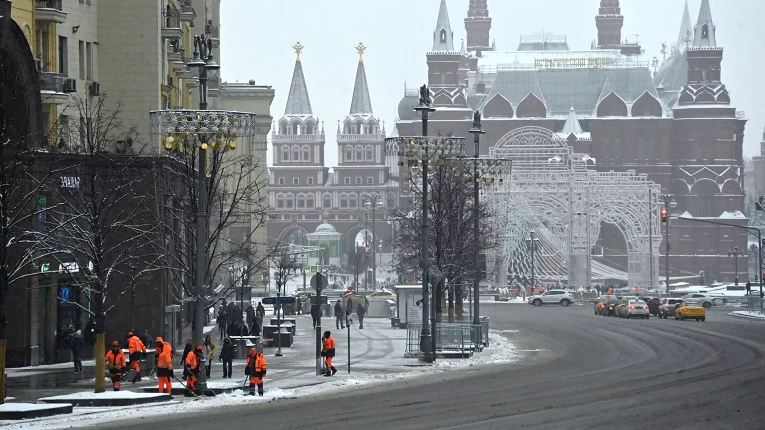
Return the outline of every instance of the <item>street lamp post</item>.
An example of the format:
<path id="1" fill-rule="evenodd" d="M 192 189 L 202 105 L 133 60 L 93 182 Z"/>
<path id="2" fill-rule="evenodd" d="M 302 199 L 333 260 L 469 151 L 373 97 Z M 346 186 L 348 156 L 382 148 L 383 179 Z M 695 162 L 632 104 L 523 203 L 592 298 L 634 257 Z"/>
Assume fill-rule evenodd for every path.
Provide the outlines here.
<path id="1" fill-rule="evenodd" d="M 420 338 L 420 348 L 423 360 L 429 363 L 434 361 L 434 350 L 432 344 L 432 333 L 429 321 L 430 314 L 429 293 L 428 289 L 431 265 L 429 249 L 428 180 L 428 167 L 430 163 L 438 163 L 457 155 L 462 155 L 464 151 L 464 138 L 450 137 L 452 136 L 428 138 L 428 115 L 436 110 L 431 107 L 431 99 L 427 86 L 423 85 L 420 89 L 419 104 L 414 108 L 420 115 L 422 119 L 422 137 L 395 137 L 386 139 L 386 150 L 389 155 L 397 155 L 399 158 L 398 165 L 416 168 L 420 162 L 422 166 L 422 199 L 421 243 L 422 297 L 422 328 Z M 406 165 L 403 159 L 407 159 Z"/>
<path id="2" fill-rule="evenodd" d="M 376 281 L 376 253 L 375 246 L 376 220 L 375 211 L 377 207 L 383 207 L 381 196 L 377 194 L 371 194 L 366 197 L 365 207 L 368 211 L 371 207 L 372 217 L 372 236 L 371 245 L 373 273 L 372 279 L 373 281 L 373 289 L 376 289 L 377 286 Z"/>
<path id="3" fill-rule="evenodd" d="M 204 335 L 205 278 L 207 273 L 206 262 L 208 193 L 206 176 L 207 166 L 207 150 L 210 145 L 214 151 L 226 151 L 235 149 L 237 139 L 254 137 L 256 129 L 255 114 L 242 112 L 207 110 L 207 85 L 208 73 L 215 74 L 220 67 L 213 58 L 211 40 L 200 35 L 194 38 L 195 49 L 193 59 L 186 65 L 200 75 L 200 110 L 162 110 L 150 112 L 150 126 L 151 134 L 161 136 L 168 151 L 189 151 L 196 146 L 198 153 L 198 165 L 196 183 L 197 202 L 195 262 L 195 304 L 193 338 L 195 342 L 202 342 Z M 205 373 L 201 371 L 198 384 L 201 391 L 206 391 Z"/>
<path id="4" fill-rule="evenodd" d="M 669 253 L 671 248 L 669 240 L 670 215 L 669 210 L 677 207 L 674 194 L 660 194 L 658 198 L 663 202 L 666 213 L 666 218 L 662 220 L 666 222 L 665 231 L 665 291 L 668 296 L 670 291 L 669 274 Z"/>
<path id="5" fill-rule="evenodd" d="M 739 250 L 738 246 L 735 246 L 732 251 L 729 250 L 727 254 L 730 259 L 734 260 L 734 269 L 735 273 L 734 280 L 734 285 L 738 285 L 739 281 L 737 264 L 739 259 L 747 254 L 743 251 Z"/>
<path id="6" fill-rule="evenodd" d="M 472 127 L 469 131 L 474 137 L 473 181 L 473 219 L 474 253 L 473 306 L 473 318 L 472 323 L 474 327 L 478 327 L 480 323 L 480 241 L 479 235 L 480 233 L 479 212 L 479 194 L 480 178 L 478 170 L 478 161 L 480 154 L 480 136 L 486 132 L 482 129 L 481 118 L 481 114 L 476 110 L 474 114 Z M 474 341 L 479 341 L 479 338 Z"/>
<path id="7" fill-rule="evenodd" d="M 528 237 L 526 239 L 527 248 L 531 251 L 531 281 L 532 295 L 536 287 L 535 280 L 535 253 L 538 249 L 538 245 L 540 240 L 536 235 L 535 231 L 531 230 Z"/>

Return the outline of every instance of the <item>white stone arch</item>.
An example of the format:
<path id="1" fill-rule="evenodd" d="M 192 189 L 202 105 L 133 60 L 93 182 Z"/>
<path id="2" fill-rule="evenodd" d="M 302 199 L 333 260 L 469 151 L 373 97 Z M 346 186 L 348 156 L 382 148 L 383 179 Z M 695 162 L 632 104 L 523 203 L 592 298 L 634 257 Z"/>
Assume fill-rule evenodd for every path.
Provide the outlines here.
<path id="1" fill-rule="evenodd" d="M 597 161 L 585 154 L 575 154 L 566 141 L 551 131 L 540 127 L 520 127 L 504 135 L 489 152 L 491 157 L 512 160 L 512 174 L 501 184 L 489 189 L 487 196 L 495 211 L 495 224 L 500 232 L 502 245 L 499 249 L 511 258 L 522 260 L 516 267 L 528 266 L 526 239 L 532 229 L 540 239 L 540 255 L 535 264 L 536 280 L 543 281 L 566 280 L 571 285 L 591 285 L 592 271 L 607 272 L 613 274 L 618 271 L 598 263 L 593 267 L 592 248 L 597 242 L 602 222 L 614 224 L 625 237 L 629 259 L 628 272 L 623 275 L 629 282 L 639 286 L 658 285 L 658 254 L 661 238 L 659 234 L 659 186 L 633 171 L 623 172 L 598 172 L 587 167 Z"/>

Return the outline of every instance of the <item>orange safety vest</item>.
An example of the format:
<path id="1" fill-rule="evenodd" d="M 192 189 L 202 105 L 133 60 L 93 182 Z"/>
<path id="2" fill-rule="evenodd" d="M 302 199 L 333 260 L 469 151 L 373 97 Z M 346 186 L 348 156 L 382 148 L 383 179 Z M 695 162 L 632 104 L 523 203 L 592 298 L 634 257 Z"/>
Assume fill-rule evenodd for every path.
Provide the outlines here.
<path id="1" fill-rule="evenodd" d="M 146 348 L 140 339 L 135 335 L 134 335 L 128 339 L 128 344 L 129 354 L 133 354 L 136 352 L 146 352 Z"/>
<path id="2" fill-rule="evenodd" d="M 323 340 L 322 345 L 323 343 L 323 348 L 322 353 L 323 351 L 326 355 L 325 356 L 329 357 L 333 357 L 335 356 L 335 352 L 336 344 L 334 338 L 330 335 L 329 337 Z"/>
<path id="3" fill-rule="evenodd" d="M 121 372 L 121 370 L 126 364 L 124 353 L 120 350 L 115 356 L 113 350 L 109 350 L 106 355 L 105 358 L 109 372 L 112 373 L 116 373 Z"/>
<path id="4" fill-rule="evenodd" d="M 264 372 L 267 368 L 265 356 L 261 353 L 257 353 L 254 357 L 249 354 L 246 363 L 246 367 L 250 366 L 252 362 L 252 358 L 255 358 L 254 363 L 254 373 L 251 373 L 251 376 L 261 377 L 264 376 Z"/>
<path id="5" fill-rule="evenodd" d="M 172 354 L 169 348 L 164 348 L 160 353 L 157 364 L 158 368 L 168 369 L 169 370 L 173 368 L 172 359 Z"/>
<path id="6" fill-rule="evenodd" d="M 195 352 L 191 350 L 187 355 L 185 364 L 193 371 L 197 370 L 199 366 L 199 362 Z"/>

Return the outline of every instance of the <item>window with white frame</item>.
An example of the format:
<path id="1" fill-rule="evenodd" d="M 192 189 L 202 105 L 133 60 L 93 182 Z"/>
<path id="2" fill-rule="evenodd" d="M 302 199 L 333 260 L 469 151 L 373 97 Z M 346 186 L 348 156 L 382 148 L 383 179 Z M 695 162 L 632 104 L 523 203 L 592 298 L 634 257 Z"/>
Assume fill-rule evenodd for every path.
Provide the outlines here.
<path id="1" fill-rule="evenodd" d="M 314 209 L 315 207 L 315 203 L 314 196 L 312 193 L 308 193 L 310 194 L 307 194 L 305 200 L 305 204 L 307 209 Z"/>
<path id="2" fill-rule="evenodd" d="M 344 177 L 344 184 L 346 185 L 350 185 L 351 183 L 351 178 L 349 177 Z"/>
<path id="3" fill-rule="evenodd" d="M 325 208 L 331 208 L 332 206 L 332 197 L 330 193 L 324 193 L 322 197 L 322 207 Z"/>
<path id="4" fill-rule="evenodd" d="M 374 149 L 372 145 L 367 145 L 365 149 L 365 161 L 370 162 L 374 162 L 375 157 L 374 156 Z"/>
<path id="5" fill-rule="evenodd" d="M 309 185 L 313 185 L 314 182 L 312 177 L 308 177 L 307 180 L 307 184 Z"/>
<path id="6" fill-rule="evenodd" d="M 292 209 L 294 206 L 294 194 L 290 193 L 288 193 L 286 194 L 285 203 L 285 207 L 288 209 Z"/>
<path id="7" fill-rule="evenodd" d="M 293 185 L 299 185 L 300 183 L 300 182 L 299 178 L 295 177 L 294 179 L 293 177 Z"/>
<path id="8" fill-rule="evenodd" d="M 349 208 L 354 209 L 358 208 L 358 195 L 355 193 L 350 193 L 348 198 L 349 202 Z"/>
<path id="9" fill-rule="evenodd" d="M 281 147 L 281 160 L 282 162 L 286 162 L 290 160 L 290 153 L 289 148 L 286 144 Z"/>
<path id="10" fill-rule="evenodd" d="M 292 147 L 291 153 L 291 157 L 293 162 L 299 162 L 300 160 L 300 148 L 296 145 Z"/>
<path id="11" fill-rule="evenodd" d="M 353 161 L 353 150 L 352 146 L 348 145 L 344 148 L 344 160 L 345 162 L 349 162 Z"/>
<path id="12" fill-rule="evenodd" d="M 302 148 L 302 161 L 305 162 L 311 162 L 310 149 L 308 145 L 304 145 Z"/>
<path id="13" fill-rule="evenodd" d="M 278 177 L 278 184 L 281 185 L 285 185 L 285 179 L 284 177 L 280 177 L 279 179 Z"/>
<path id="14" fill-rule="evenodd" d="M 276 206 L 278 209 L 282 209 L 286 207 L 286 196 L 282 193 L 277 193 L 276 196 Z"/>
<path id="15" fill-rule="evenodd" d="M 360 177 L 356 177 L 355 180 L 355 182 L 357 185 L 362 184 L 362 178 Z"/>
<path id="16" fill-rule="evenodd" d="M 363 147 L 360 145 L 359 145 L 355 147 L 355 161 L 362 161 L 363 159 Z"/>
<path id="17" fill-rule="evenodd" d="M 296 208 L 299 209 L 305 209 L 306 206 L 305 201 L 305 195 L 302 193 L 298 193 L 296 199 Z"/>
<path id="18" fill-rule="evenodd" d="M 374 178 L 372 177 L 367 177 L 367 184 L 374 184 Z"/>
<path id="19" fill-rule="evenodd" d="M 348 194 L 344 193 L 341 193 L 339 197 L 339 207 L 342 208 L 348 208 L 349 206 L 349 198 Z"/>

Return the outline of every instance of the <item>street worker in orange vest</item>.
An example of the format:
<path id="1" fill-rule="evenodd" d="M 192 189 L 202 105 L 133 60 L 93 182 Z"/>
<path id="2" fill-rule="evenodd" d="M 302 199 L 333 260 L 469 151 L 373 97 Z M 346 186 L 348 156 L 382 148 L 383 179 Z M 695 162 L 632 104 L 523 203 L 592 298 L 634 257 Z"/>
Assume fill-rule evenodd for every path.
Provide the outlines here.
<path id="1" fill-rule="evenodd" d="M 165 343 L 161 336 L 157 336 L 155 340 L 155 347 L 154 364 L 154 368 L 150 374 L 149 377 L 153 374 L 157 367 L 159 357 L 163 349 L 163 346 Z M 168 348 L 169 350 L 170 346 L 169 343 L 167 343 L 164 347 Z"/>
<path id="2" fill-rule="evenodd" d="M 130 369 L 137 371 L 131 382 L 141 381 L 141 374 L 139 362 L 144 356 L 146 352 L 146 348 L 140 338 L 131 332 L 127 332 L 127 338 L 130 362 Z"/>
<path id="3" fill-rule="evenodd" d="M 107 352 L 105 356 L 105 363 L 109 371 L 113 386 L 113 391 L 119 391 L 121 384 L 122 375 L 127 372 L 125 358 L 124 354 L 117 341 L 112 342 L 112 349 Z"/>
<path id="4" fill-rule="evenodd" d="M 332 364 L 332 360 L 335 355 L 336 344 L 334 339 L 331 335 L 330 331 L 325 331 L 322 340 L 322 346 L 323 346 L 321 354 L 325 358 L 325 362 L 327 370 L 327 373 L 323 376 L 332 376 L 338 371 Z"/>
<path id="5" fill-rule="evenodd" d="M 156 343 L 156 349 L 158 350 L 157 373 L 159 383 L 158 392 L 161 393 L 165 392 L 171 395 L 172 393 L 172 384 L 171 380 L 173 376 L 172 352 L 169 343 L 163 342 L 158 336 Z"/>
<path id="6" fill-rule="evenodd" d="M 267 368 L 265 356 L 264 356 L 261 343 L 254 348 L 250 348 L 245 369 L 245 374 L 249 375 L 250 383 L 249 387 L 250 391 L 249 394 L 253 396 L 255 395 L 255 387 L 257 384 L 258 391 L 258 395 L 262 397 L 264 392 L 263 385 L 263 379 L 266 375 Z"/>
<path id="7" fill-rule="evenodd" d="M 196 383 L 199 377 L 200 367 L 200 358 L 203 354 L 203 345 L 198 345 L 195 350 L 187 355 L 185 365 L 188 372 L 186 389 L 187 387 L 187 396 L 191 396 L 191 392 L 195 392 L 197 388 Z"/>

